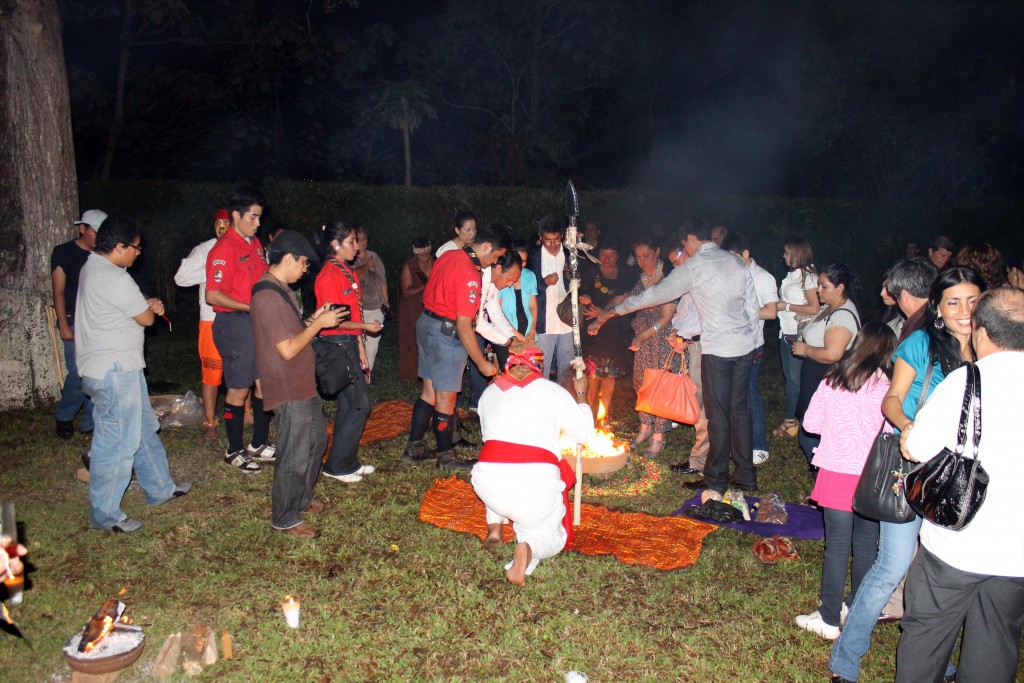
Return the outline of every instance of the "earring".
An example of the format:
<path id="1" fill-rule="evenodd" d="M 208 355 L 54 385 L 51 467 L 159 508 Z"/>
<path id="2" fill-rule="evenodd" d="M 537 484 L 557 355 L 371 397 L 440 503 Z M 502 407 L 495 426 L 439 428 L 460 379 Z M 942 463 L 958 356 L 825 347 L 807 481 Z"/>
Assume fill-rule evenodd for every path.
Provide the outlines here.
<path id="1" fill-rule="evenodd" d="M 945 327 L 944 322 L 942 318 L 936 318 L 936 319 L 933 324 L 934 328 L 938 330 L 942 330 Z"/>

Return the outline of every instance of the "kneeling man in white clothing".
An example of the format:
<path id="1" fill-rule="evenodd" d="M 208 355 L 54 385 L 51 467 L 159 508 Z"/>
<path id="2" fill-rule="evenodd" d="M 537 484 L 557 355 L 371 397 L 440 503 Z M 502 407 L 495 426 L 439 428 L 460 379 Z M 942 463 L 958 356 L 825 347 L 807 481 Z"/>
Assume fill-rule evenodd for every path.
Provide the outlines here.
<path id="1" fill-rule="evenodd" d="M 576 480 L 571 468 L 561 457 L 557 443 L 561 432 L 580 444 L 588 441 L 594 433 L 594 423 L 587 399 L 587 377 L 572 380 L 575 397 L 561 386 L 542 377 L 543 357 L 538 348 L 524 345 L 513 347 L 506 369 L 481 395 L 479 407 L 483 444 L 478 463 L 473 467 L 471 480 L 475 491 L 486 507 L 488 534 L 485 544 L 496 545 L 500 542 L 503 522 L 511 520 L 518 539 L 512 561 L 505 566 L 507 579 L 522 586 L 541 560 L 557 555 L 571 538 L 572 529 L 568 493 Z"/>

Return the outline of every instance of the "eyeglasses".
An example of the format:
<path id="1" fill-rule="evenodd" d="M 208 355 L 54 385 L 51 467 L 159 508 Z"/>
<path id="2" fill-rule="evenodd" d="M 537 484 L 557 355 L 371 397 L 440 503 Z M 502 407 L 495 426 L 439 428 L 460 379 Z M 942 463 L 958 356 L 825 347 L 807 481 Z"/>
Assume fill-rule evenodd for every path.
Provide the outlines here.
<path id="1" fill-rule="evenodd" d="M 137 253 L 141 254 L 142 249 L 140 245 L 132 244 L 126 244 L 125 247 L 129 247 L 135 249 Z"/>

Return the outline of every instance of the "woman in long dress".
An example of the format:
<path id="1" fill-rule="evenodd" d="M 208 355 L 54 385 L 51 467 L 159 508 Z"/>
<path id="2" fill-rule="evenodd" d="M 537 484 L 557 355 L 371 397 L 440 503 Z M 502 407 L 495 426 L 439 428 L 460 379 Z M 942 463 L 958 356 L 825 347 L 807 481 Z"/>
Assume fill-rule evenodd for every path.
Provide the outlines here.
<path id="1" fill-rule="evenodd" d="M 429 237 L 419 236 L 414 239 L 412 249 L 414 255 L 403 264 L 400 275 L 401 298 L 398 315 L 399 377 L 402 381 L 413 382 L 417 380 L 418 349 L 416 339 L 416 321 L 423 310 L 423 293 L 435 259 L 432 253 L 432 245 Z"/>

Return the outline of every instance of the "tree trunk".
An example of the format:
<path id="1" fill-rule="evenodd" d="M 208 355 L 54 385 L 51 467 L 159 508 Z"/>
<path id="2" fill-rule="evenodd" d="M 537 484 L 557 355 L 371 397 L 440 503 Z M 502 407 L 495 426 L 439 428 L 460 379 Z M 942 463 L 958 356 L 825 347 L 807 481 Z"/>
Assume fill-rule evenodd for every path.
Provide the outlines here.
<path id="1" fill-rule="evenodd" d="M 24 406 L 53 399 L 59 393 L 53 346 L 47 330 L 45 306 L 53 301 L 49 279 L 49 257 L 53 246 L 72 237 L 78 202 L 72 141 L 69 96 L 61 40 L 62 28 L 55 0 L 0 0 L 0 195 L 0 290 L 4 293 L 0 300 L 0 409 Z"/>

